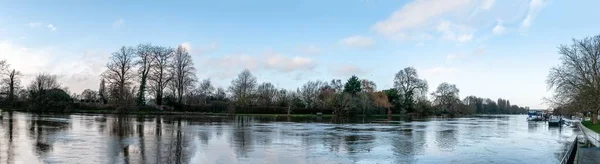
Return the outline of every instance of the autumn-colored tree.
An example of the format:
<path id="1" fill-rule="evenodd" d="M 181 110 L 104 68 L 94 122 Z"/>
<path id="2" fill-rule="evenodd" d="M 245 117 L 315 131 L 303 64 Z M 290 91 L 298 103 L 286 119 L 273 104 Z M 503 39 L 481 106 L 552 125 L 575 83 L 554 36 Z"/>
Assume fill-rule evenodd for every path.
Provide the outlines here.
<path id="1" fill-rule="evenodd" d="M 373 100 L 374 104 L 376 107 L 388 109 L 392 107 L 392 105 L 389 101 L 386 93 L 382 92 L 370 92 L 370 94 Z"/>
<path id="2" fill-rule="evenodd" d="M 377 90 L 377 86 L 376 86 L 375 82 L 365 79 L 364 79 L 362 80 L 361 81 L 361 85 L 362 91 L 367 92 L 375 92 Z"/>

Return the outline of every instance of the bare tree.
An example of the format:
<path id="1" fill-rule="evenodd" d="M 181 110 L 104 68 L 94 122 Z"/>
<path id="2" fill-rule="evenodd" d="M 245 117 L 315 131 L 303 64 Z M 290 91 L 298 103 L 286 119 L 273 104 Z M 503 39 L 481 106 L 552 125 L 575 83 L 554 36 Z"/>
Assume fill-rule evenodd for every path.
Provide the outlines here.
<path id="1" fill-rule="evenodd" d="M 215 90 L 210 79 L 205 79 L 201 81 L 197 89 L 199 92 L 199 94 L 205 97 L 208 97 L 213 95 Z"/>
<path id="2" fill-rule="evenodd" d="M 154 60 L 151 66 L 150 76 L 148 77 L 151 82 L 151 86 L 155 93 L 155 100 L 157 105 L 162 105 L 162 102 L 164 90 L 166 88 L 173 78 L 171 73 L 172 65 L 173 50 L 171 48 L 161 47 L 157 47 L 153 49 L 153 56 Z"/>
<path id="3" fill-rule="evenodd" d="M 134 52 L 132 48 L 123 46 L 119 51 L 113 53 L 107 66 L 108 70 L 102 74 L 103 78 L 107 80 L 109 84 L 109 86 L 113 87 L 111 96 L 114 98 L 119 105 L 125 105 L 127 96 L 128 88 L 135 76 L 132 69 L 134 60 Z"/>
<path id="4" fill-rule="evenodd" d="M 9 65 L 6 60 L 0 60 L 0 72 L 4 73 L 4 71 L 5 73 L 7 69 L 8 71 Z"/>
<path id="5" fill-rule="evenodd" d="M 438 86 L 436 91 L 431 94 L 434 98 L 434 105 L 436 105 L 440 106 L 443 110 L 455 112 L 457 104 L 461 103 L 459 96 L 459 89 L 454 84 L 450 84 L 446 82 L 442 83 Z"/>
<path id="6" fill-rule="evenodd" d="M 318 103 L 319 99 L 319 95 L 322 87 L 326 85 L 327 83 L 320 81 L 308 81 L 308 82 L 304 84 L 301 88 L 299 88 L 297 92 L 299 93 L 300 97 L 305 104 L 307 109 L 308 108 L 315 108 Z"/>
<path id="7" fill-rule="evenodd" d="M 232 95 L 233 100 L 240 106 L 243 107 L 247 107 L 252 101 L 252 96 L 255 90 L 257 84 L 256 79 L 251 73 L 248 69 L 246 69 L 240 73 L 236 79 L 232 80 L 231 85 L 229 88 L 229 90 Z"/>
<path id="8" fill-rule="evenodd" d="M 29 97 L 31 101 L 29 106 L 36 110 L 47 110 L 49 106 L 48 107 L 48 103 L 53 100 L 49 100 L 48 94 L 58 89 L 65 94 L 67 98 L 70 98 L 68 94 L 59 89 L 61 88 L 60 84 L 57 80 L 57 76 L 44 73 L 41 74 L 38 74 L 28 87 L 29 93 Z"/>
<path id="9" fill-rule="evenodd" d="M 15 70 L 15 69 L 11 69 L 13 70 L 7 72 L 7 76 L 8 75 L 4 80 L 3 78 L 3 83 L 5 84 L 7 88 L 8 100 L 9 102 L 13 102 L 15 99 L 16 91 L 18 91 L 20 86 L 20 82 L 21 72 Z"/>
<path id="10" fill-rule="evenodd" d="M 361 81 L 361 87 L 363 91 L 368 92 L 375 92 L 377 90 L 377 86 L 376 86 L 375 82 L 365 79 L 364 79 L 362 80 Z"/>
<path id="11" fill-rule="evenodd" d="M 90 89 L 85 89 L 81 94 L 81 98 L 88 101 L 96 101 L 98 98 L 98 92 Z"/>
<path id="12" fill-rule="evenodd" d="M 226 95 L 225 89 L 221 88 L 220 86 L 219 88 L 217 88 L 215 93 L 214 95 L 214 99 L 219 100 L 226 100 L 227 96 Z"/>
<path id="13" fill-rule="evenodd" d="M 180 45 L 176 49 L 174 53 L 174 58 L 173 62 L 174 68 L 173 67 L 174 80 L 173 82 L 175 86 L 175 92 L 178 103 L 182 103 L 183 96 L 189 89 L 193 88 L 193 85 L 196 80 L 195 71 L 193 64 L 192 59 L 188 52 L 184 47 Z"/>
<path id="14" fill-rule="evenodd" d="M 38 74 L 35 78 L 30 84 L 28 88 L 28 90 L 29 90 L 33 92 L 41 92 L 53 89 L 60 89 L 61 87 L 60 83 L 58 82 L 57 77 L 56 75 L 52 75 L 45 73 L 41 73 L 43 74 Z"/>
<path id="15" fill-rule="evenodd" d="M 17 93 L 16 91 L 16 98 L 20 100 L 24 100 L 27 99 L 29 94 L 27 89 L 19 89 Z"/>
<path id="16" fill-rule="evenodd" d="M 138 71 L 140 83 L 139 89 L 137 95 L 136 101 L 138 105 L 144 105 L 145 103 L 145 93 L 147 90 L 147 83 L 148 78 L 151 68 L 152 64 L 154 61 L 154 52 L 155 47 L 149 44 L 139 44 L 136 50 L 136 55 L 139 59 L 135 62 L 138 67 Z"/>
<path id="17" fill-rule="evenodd" d="M 334 105 L 334 101 L 333 101 L 336 95 L 336 90 L 335 88 L 329 85 L 322 87 L 321 88 L 318 95 L 319 102 L 321 102 L 321 106 L 325 108 L 332 108 Z"/>
<path id="18" fill-rule="evenodd" d="M 215 89 L 212 85 L 210 79 L 205 79 L 201 81 L 200 81 L 197 88 L 194 89 L 189 92 L 186 93 L 187 97 L 186 95 L 185 101 L 189 104 L 193 104 L 195 105 L 199 104 L 206 105 L 209 98 L 212 97 L 214 98 L 214 93 Z"/>
<path id="19" fill-rule="evenodd" d="M 334 111 L 333 114 L 336 115 L 347 115 L 349 114 L 352 107 L 353 96 L 352 95 L 348 93 L 343 92 L 341 93 L 335 94 L 332 101 Z"/>
<path id="20" fill-rule="evenodd" d="M 9 64 L 5 61 L 7 60 L 1 60 L 0 63 L 0 75 L 6 76 L 7 77 L 2 77 L 2 83 L 6 86 L 2 86 L 5 87 L 3 93 L 7 94 L 7 98 L 8 102 L 13 102 L 14 100 L 15 94 L 15 90 L 18 90 L 19 85 L 20 87 L 20 82 L 19 78 L 22 74 L 20 72 L 15 70 L 16 69 L 9 69 Z"/>
<path id="21" fill-rule="evenodd" d="M 283 107 L 288 107 L 290 104 L 290 97 L 288 91 L 285 89 L 279 89 L 281 90 L 277 91 L 275 99 L 276 99 L 275 102 L 276 102 L 278 106 Z"/>
<path id="22" fill-rule="evenodd" d="M 264 106 L 271 106 L 275 100 L 275 95 L 276 97 L 277 90 L 273 84 L 266 82 L 261 84 L 260 84 L 257 89 L 257 92 L 258 104 Z"/>
<path id="23" fill-rule="evenodd" d="M 598 122 L 597 116 L 600 109 L 600 97 L 598 96 L 600 93 L 600 34 L 592 37 L 588 37 L 580 40 L 573 39 L 573 45 L 562 45 L 559 47 L 560 61 L 561 61 L 560 65 L 551 69 L 547 81 L 549 89 L 554 89 L 554 102 L 561 103 L 557 105 L 567 108 L 576 109 L 575 111 L 585 112 L 590 111 L 592 112 L 592 120 L 593 124 L 597 124 Z"/>
<path id="24" fill-rule="evenodd" d="M 340 79 L 335 79 L 331 80 L 331 81 L 329 85 L 335 92 L 342 92 L 344 87 L 344 85 Z"/>
<path id="25" fill-rule="evenodd" d="M 407 67 L 400 71 L 395 75 L 394 84 L 395 87 L 399 92 L 402 97 L 403 103 L 402 103 L 405 109 L 409 110 L 409 112 L 413 110 L 413 105 L 415 101 L 415 95 L 426 95 L 428 88 L 427 82 L 423 79 L 419 79 L 416 69 L 411 67 Z"/>

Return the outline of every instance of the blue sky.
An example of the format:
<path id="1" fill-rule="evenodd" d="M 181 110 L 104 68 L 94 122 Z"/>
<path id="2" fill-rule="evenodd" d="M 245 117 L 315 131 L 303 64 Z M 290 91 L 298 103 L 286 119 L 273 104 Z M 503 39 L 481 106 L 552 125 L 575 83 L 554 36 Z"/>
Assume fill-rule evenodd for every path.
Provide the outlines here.
<path id="1" fill-rule="evenodd" d="M 228 86 L 232 78 L 244 68 L 250 69 L 258 78 L 259 82 L 271 82 L 281 88 L 293 89 L 310 80 L 330 80 L 334 78 L 348 79 L 352 74 L 375 81 L 380 89 L 392 88 L 394 74 L 405 67 L 415 67 L 421 77 L 427 79 L 431 93 L 442 82 L 454 83 L 459 87 L 461 97 L 473 95 L 495 99 L 502 98 L 509 99 L 514 104 L 536 108 L 548 107 L 541 99 L 550 95 L 545 83 L 549 69 L 558 64 L 557 47 L 561 44 L 568 44 L 571 39 L 599 34 L 600 23 L 593 21 L 600 12 L 593 7 L 600 5 L 600 1 L 514 0 L 432 0 L 388 1 L 379 0 L 285 1 L 137 1 L 22 1 L 0 0 L 0 58 L 7 59 L 12 67 L 24 72 L 23 83 L 27 84 L 33 75 L 39 72 L 47 72 L 59 75 L 61 82 L 73 92 L 78 93 L 87 88 L 98 89 L 99 76 L 103 71 L 109 55 L 121 46 L 133 46 L 144 43 L 174 47 L 181 44 L 191 49 L 198 77 L 202 79 L 209 78 L 218 86 Z"/>

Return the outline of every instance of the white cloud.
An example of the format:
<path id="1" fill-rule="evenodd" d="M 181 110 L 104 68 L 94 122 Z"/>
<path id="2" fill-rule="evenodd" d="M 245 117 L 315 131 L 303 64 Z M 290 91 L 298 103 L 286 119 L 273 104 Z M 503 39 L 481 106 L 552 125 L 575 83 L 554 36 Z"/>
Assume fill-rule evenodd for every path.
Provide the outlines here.
<path id="1" fill-rule="evenodd" d="M 532 19 L 533 19 L 531 15 L 527 15 L 527 16 L 522 22 L 521 27 L 526 28 L 530 27 Z"/>
<path id="2" fill-rule="evenodd" d="M 209 77 L 213 77 L 219 79 L 225 79 L 233 77 L 238 73 L 244 69 L 248 69 L 253 72 L 259 68 L 259 61 L 256 57 L 246 54 L 234 54 L 204 59 L 206 60 L 201 60 L 203 64 L 200 64 L 200 67 L 206 68 L 205 71 Z"/>
<path id="3" fill-rule="evenodd" d="M 89 52 L 85 52 L 79 59 L 74 59 L 65 61 L 61 61 L 61 66 L 56 67 L 55 73 L 61 77 L 61 82 L 73 92 L 79 94 L 86 89 L 98 90 L 99 84 L 101 79 L 101 75 L 106 69 L 105 65 L 108 61 L 109 57 L 108 53 Z"/>
<path id="4" fill-rule="evenodd" d="M 488 10 L 494 5 L 495 1 L 496 0 L 482 0 L 481 3 L 481 9 L 486 10 Z"/>
<path id="5" fill-rule="evenodd" d="M 26 24 L 28 27 L 33 28 L 41 27 L 43 23 L 41 22 L 30 22 Z M 47 24 L 46 26 L 49 30 L 54 31 L 58 29 L 52 24 Z"/>
<path id="6" fill-rule="evenodd" d="M 453 54 L 448 54 L 446 58 L 446 61 L 452 61 L 464 58 L 465 56 L 464 54 L 460 53 L 455 53 Z"/>
<path id="7" fill-rule="evenodd" d="M 198 52 L 196 52 L 202 54 L 212 52 L 217 50 L 218 48 L 219 50 L 219 44 L 214 42 L 207 45 L 203 46 L 202 45 L 199 49 L 198 47 Z"/>
<path id="8" fill-rule="evenodd" d="M 467 58 L 475 57 L 476 56 L 480 56 L 484 54 L 485 52 L 485 48 L 482 46 L 481 46 L 471 51 L 473 52 L 467 53 L 469 52 L 465 53 L 462 52 L 449 54 L 446 57 L 446 62 L 451 62 Z"/>
<path id="9" fill-rule="evenodd" d="M 121 18 L 120 18 L 116 20 L 112 23 L 112 28 L 115 29 L 120 28 L 125 22 L 125 20 Z"/>
<path id="10" fill-rule="evenodd" d="M 375 41 L 373 39 L 366 37 L 358 35 L 354 35 L 340 40 L 340 43 L 346 46 L 354 48 L 371 48 L 375 43 Z"/>
<path id="11" fill-rule="evenodd" d="M 492 28 L 492 33 L 495 35 L 500 35 L 505 33 L 506 28 L 505 28 L 499 21 L 496 26 L 494 26 L 493 30 Z"/>
<path id="12" fill-rule="evenodd" d="M 25 82 L 32 76 L 42 70 L 46 70 L 46 69 L 50 63 L 52 55 L 49 53 L 47 49 L 41 50 L 31 50 L 26 47 L 14 44 L 8 41 L 0 41 L 0 59 L 6 59 L 12 68 L 22 72 L 26 76 L 24 80 Z M 31 60 L 35 58 L 37 60 Z"/>
<path id="13" fill-rule="evenodd" d="M 462 43 L 471 41 L 473 37 L 473 35 L 467 27 L 463 25 L 458 25 L 453 23 L 449 21 L 443 21 L 438 25 L 437 30 L 442 34 L 442 38 L 447 40 L 456 41 Z"/>
<path id="14" fill-rule="evenodd" d="M 47 25 L 48 29 L 50 29 L 51 31 L 55 31 L 57 29 L 53 24 L 49 24 Z"/>
<path id="15" fill-rule="evenodd" d="M 429 23 L 433 20 L 437 19 L 444 14 L 462 9 L 468 6 L 472 2 L 469 0 L 432 0 L 428 1 L 424 0 L 417 0 L 410 3 L 395 11 L 390 17 L 385 20 L 377 22 L 372 28 L 377 32 L 384 35 L 391 36 L 405 35 L 411 30 L 417 28 L 421 28 Z"/>
<path id="16" fill-rule="evenodd" d="M 182 42 L 180 45 L 184 47 L 189 53 L 193 55 L 198 54 L 203 54 L 212 52 L 218 49 L 219 47 L 220 46 L 216 43 L 213 43 L 215 42 L 209 44 L 197 47 L 191 46 L 193 45 L 189 42 Z"/>
<path id="17" fill-rule="evenodd" d="M 457 68 L 445 67 L 435 67 L 433 68 L 432 68 L 424 70 L 424 73 L 430 75 L 440 75 L 451 74 L 455 73 L 459 71 Z"/>
<path id="18" fill-rule="evenodd" d="M 248 69 L 253 72 L 270 71 L 276 71 L 284 73 L 291 73 L 295 72 L 299 73 L 311 71 L 316 67 L 316 63 L 311 58 L 295 56 L 287 56 L 279 53 L 268 51 L 259 55 L 243 54 L 245 53 L 213 57 L 202 57 L 201 62 L 198 66 L 198 70 L 205 70 L 201 74 L 221 80 L 229 79 L 235 76 L 244 69 Z"/>
<path id="19" fill-rule="evenodd" d="M 321 53 L 321 49 L 317 46 L 313 44 L 309 44 L 311 45 L 301 46 L 298 47 L 298 48 L 301 53 L 311 55 L 319 54 Z"/>
<path id="20" fill-rule="evenodd" d="M 463 34 L 459 36 L 456 40 L 460 42 L 467 42 L 472 40 L 473 36 L 473 34 Z"/>
<path id="21" fill-rule="evenodd" d="M 268 53 L 263 54 L 265 58 L 264 60 L 264 64 L 265 68 L 269 69 L 273 69 L 284 72 L 291 72 L 297 70 L 309 70 L 314 69 L 315 65 L 312 59 L 304 57 L 290 57 L 284 56 L 278 53 L 270 52 L 266 52 Z"/>
<path id="22" fill-rule="evenodd" d="M 179 45 L 182 46 L 184 48 L 190 53 L 192 52 L 192 47 L 190 43 L 188 42 L 184 42 Z"/>
<path id="23" fill-rule="evenodd" d="M 33 28 L 39 27 L 43 24 L 40 22 L 29 22 L 27 25 L 28 27 Z"/>
<path id="24" fill-rule="evenodd" d="M 529 3 L 529 9 L 528 13 L 523 21 L 522 20 L 521 27 L 523 28 L 527 28 L 531 26 L 532 21 L 537 15 L 540 11 L 544 4 L 543 0 L 531 0 Z"/>
<path id="25" fill-rule="evenodd" d="M 414 45 L 417 47 L 421 47 L 425 46 L 425 43 L 424 42 L 420 42 Z"/>
<path id="26" fill-rule="evenodd" d="M 540 10 L 544 3 L 540 0 L 533 0 L 529 3 L 521 3 L 521 0 L 507 0 L 497 4 L 495 0 L 414 0 L 397 9 L 386 18 L 375 23 L 371 26 L 371 30 L 387 38 L 397 40 L 412 40 L 418 42 L 422 41 L 426 38 L 420 37 L 424 34 L 430 34 L 430 38 L 448 40 L 463 43 L 476 39 L 480 33 L 476 31 L 483 28 L 487 28 L 498 20 L 503 20 L 505 24 L 498 25 L 497 32 L 506 29 L 506 25 L 513 25 L 521 24 L 525 27 L 530 26 L 531 21 Z M 493 31 L 484 31 L 486 32 L 493 33 Z M 483 37 L 488 35 L 481 34 Z"/>
<path id="27" fill-rule="evenodd" d="M 20 71 L 23 75 L 21 84 L 24 86 L 28 85 L 35 76 L 40 73 L 51 73 L 59 76 L 59 82 L 70 88 L 70 90 L 76 93 L 81 93 L 85 88 L 97 89 L 100 79 L 100 75 L 105 69 L 105 65 L 108 58 L 108 54 L 100 55 L 98 53 L 86 52 L 79 58 L 70 58 L 63 52 L 59 54 L 55 50 L 61 49 L 56 47 L 31 48 L 15 44 L 9 41 L 0 41 L 0 59 L 6 59 L 10 66 L 10 68 Z"/>
<path id="28" fill-rule="evenodd" d="M 472 54 L 476 56 L 479 56 L 484 54 L 485 52 L 485 47 L 481 46 L 477 48 L 473 51 L 473 52 Z"/>
<path id="29" fill-rule="evenodd" d="M 343 77 L 355 75 L 361 75 L 365 74 L 365 71 L 358 67 L 354 65 L 348 64 L 344 65 L 342 65 L 337 67 L 331 68 L 332 74 L 335 76 L 341 76 Z"/>

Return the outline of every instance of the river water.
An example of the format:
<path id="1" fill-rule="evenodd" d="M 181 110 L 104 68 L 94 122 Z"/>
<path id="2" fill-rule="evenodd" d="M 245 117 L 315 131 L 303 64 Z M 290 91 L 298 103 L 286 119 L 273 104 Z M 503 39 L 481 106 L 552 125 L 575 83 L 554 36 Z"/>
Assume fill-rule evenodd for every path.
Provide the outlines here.
<path id="1" fill-rule="evenodd" d="M 328 118 L 266 118 L 244 116 L 226 117 L 173 116 L 62 115 L 35 114 L 15 112 L 2 112 L 0 123 L 0 164 L 9 163 L 33 164 L 38 163 L 192 163 L 284 163 L 288 164 L 303 163 L 448 163 L 559 163 L 568 146 L 578 133 L 577 129 L 566 126 L 560 128 L 550 127 L 544 122 L 526 122 L 526 115 L 483 115 L 459 118 L 432 118 L 408 121 L 394 118 L 377 118 L 345 120 Z"/>

